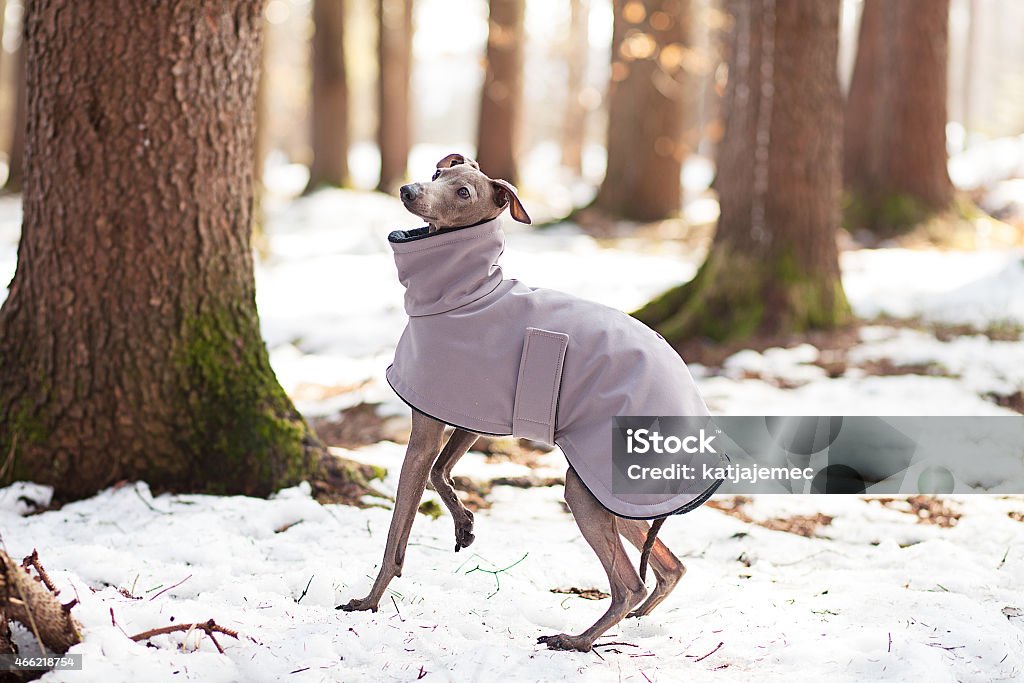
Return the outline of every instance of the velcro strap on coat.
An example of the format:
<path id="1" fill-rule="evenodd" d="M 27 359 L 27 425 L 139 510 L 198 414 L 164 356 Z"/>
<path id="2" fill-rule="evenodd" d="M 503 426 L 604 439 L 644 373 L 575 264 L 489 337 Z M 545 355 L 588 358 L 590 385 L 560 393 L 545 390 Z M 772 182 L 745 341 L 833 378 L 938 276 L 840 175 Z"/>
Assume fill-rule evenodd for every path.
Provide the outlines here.
<path id="1" fill-rule="evenodd" d="M 513 435 L 554 445 L 555 420 L 564 359 L 569 339 L 567 334 L 530 327 L 526 329 L 524 346 L 520 364 L 516 389 L 513 418 Z"/>

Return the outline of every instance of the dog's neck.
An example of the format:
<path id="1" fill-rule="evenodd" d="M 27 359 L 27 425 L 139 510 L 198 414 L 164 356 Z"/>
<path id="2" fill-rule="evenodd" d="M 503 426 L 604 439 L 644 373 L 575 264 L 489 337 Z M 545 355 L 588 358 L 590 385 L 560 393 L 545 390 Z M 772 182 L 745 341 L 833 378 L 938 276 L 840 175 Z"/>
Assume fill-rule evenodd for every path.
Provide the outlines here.
<path id="1" fill-rule="evenodd" d="M 474 227 L 496 220 L 499 217 L 494 217 L 492 218 L 487 218 L 474 223 L 462 226 L 455 226 L 437 227 L 431 224 L 427 225 L 429 233 L 444 232 Z"/>
<path id="2" fill-rule="evenodd" d="M 405 309 L 409 316 L 431 315 L 446 312 L 466 305 L 491 292 L 501 283 L 503 276 L 498 260 L 504 248 L 504 236 L 499 219 L 492 219 L 476 225 L 430 233 L 423 228 L 410 231 L 397 231 L 389 236 L 389 242 L 393 250 L 400 282 L 406 287 Z"/>

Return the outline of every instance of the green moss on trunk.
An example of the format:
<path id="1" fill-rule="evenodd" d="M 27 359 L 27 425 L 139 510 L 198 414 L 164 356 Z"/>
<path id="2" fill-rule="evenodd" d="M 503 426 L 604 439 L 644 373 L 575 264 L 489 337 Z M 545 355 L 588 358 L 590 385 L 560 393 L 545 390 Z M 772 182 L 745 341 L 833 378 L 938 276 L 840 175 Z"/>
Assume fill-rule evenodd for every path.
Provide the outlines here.
<path id="1" fill-rule="evenodd" d="M 878 237 L 884 239 L 902 236 L 935 216 L 951 210 L 959 217 L 969 220 L 977 215 L 977 210 L 971 202 L 953 201 L 949 206 L 933 206 L 911 195 L 902 193 L 891 193 L 886 195 L 874 196 L 861 192 L 849 191 L 844 194 L 843 205 L 843 225 L 852 232 L 866 230 Z"/>
<path id="2" fill-rule="evenodd" d="M 659 332 L 670 342 L 677 345 L 697 338 L 705 338 L 719 343 L 743 341 L 758 333 L 786 333 L 834 327 L 849 319 L 849 307 L 839 282 L 801 273 L 792 257 L 782 256 L 773 263 L 748 257 L 721 245 L 712 250 L 693 280 L 667 291 L 637 311 L 633 315 Z"/>
<path id="3" fill-rule="evenodd" d="M 245 311 L 222 311 L 197 317 L 187 322 L 184 345 L 175 360 L 183 379 L 185 396 L 182 449 L 193 456 L 189 477 L 197 488 L 219 493 L 241 493 L 263 495 L 313 476 L 320 470 L 319 458 L 324 449 L 277 382 L 255 320 L 240 325 L 236 316 L 247 316 Z M 235 332 L 248 327 L 247 333 Z"/>

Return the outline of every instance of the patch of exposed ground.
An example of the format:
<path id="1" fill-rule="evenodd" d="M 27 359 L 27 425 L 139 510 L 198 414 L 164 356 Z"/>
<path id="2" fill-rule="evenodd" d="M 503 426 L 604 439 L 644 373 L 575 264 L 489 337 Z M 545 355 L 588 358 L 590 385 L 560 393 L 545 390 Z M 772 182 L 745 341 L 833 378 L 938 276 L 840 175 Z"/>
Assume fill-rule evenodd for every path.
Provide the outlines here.
<path id="1" fill-rule="evenodd" d="M 1018 391 L 1011 394 L 1004 395 L 993 393 L 988 394 L 987 398 L 1002 407 L 1011 409 L 1019 413 L 1024 413 L 1024 391 Z"/>
<path id="2" fill-rule="evenodd" d="M 608 598 L 611 595 L 596 588 L 587 588 L 571 587 L 569 588 L 556 588 L 550 589 L 551 593 L 577 596 L 589 600 L 599 600 Z"/>
<path id="3" fill-rule="evenodd" d="M 885 507 L 915 516 L 920 524 L 930 524 L 946 528 L 955 527 L 962 515 L 948 506 L 947 502 L 935 496 L 919 495 L 914 495 L 903 498 L 893 498 L 889 497 L 867 498 L 866 500 L 880 504 Z"/>
<path id="4" fill-rule="evenodd" d="M 770 530 L 786 532 L 810 538 L 819 537 L 819 529 L 832 523 L 834 517 L 820 513 L 816 513 L 812 515 L 798 515 L 787 517 L 779 517 L 761 520 L 751 517 L 744 508 L 753 500 L 749 497 L 743 496 L 735 496 L 728 498 L 720 499 L 716 498 L 709 501 L 705 505 L 747 523 L 754 524 Z"/>
<path id="5" fill-rule="evenodd" d="M 324 444 L 351 450 L 386 440 L 404 443 L 408 441 L 408 433 L 407 420 L 400 417 L 381 417 L 378 413 L 378 403 L 360 403 L 343 410 L 334 416 L 314 419 L 311 423 L 314 430 Z"/>

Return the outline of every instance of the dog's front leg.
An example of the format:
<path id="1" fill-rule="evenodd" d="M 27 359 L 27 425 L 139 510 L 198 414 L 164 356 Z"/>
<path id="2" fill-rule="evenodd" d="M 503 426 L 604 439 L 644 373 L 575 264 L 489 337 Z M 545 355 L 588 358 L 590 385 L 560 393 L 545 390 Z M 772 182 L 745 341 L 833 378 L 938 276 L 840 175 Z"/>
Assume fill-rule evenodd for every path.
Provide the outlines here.
<path id="1" fill-rule="evenodd" d="M 414 410 L 412 416 L 412 429 L 406 455 L 402 465 L 394 509 L 381 568 L 370 592 L 365 598 L 353 600 L 337 608 L 347 611 L 368 610 L 376 611 L 380 600 L 391 580 L 401 575 L 408 539 L 431 468 L 440 451 L 445 425 Z"/>

